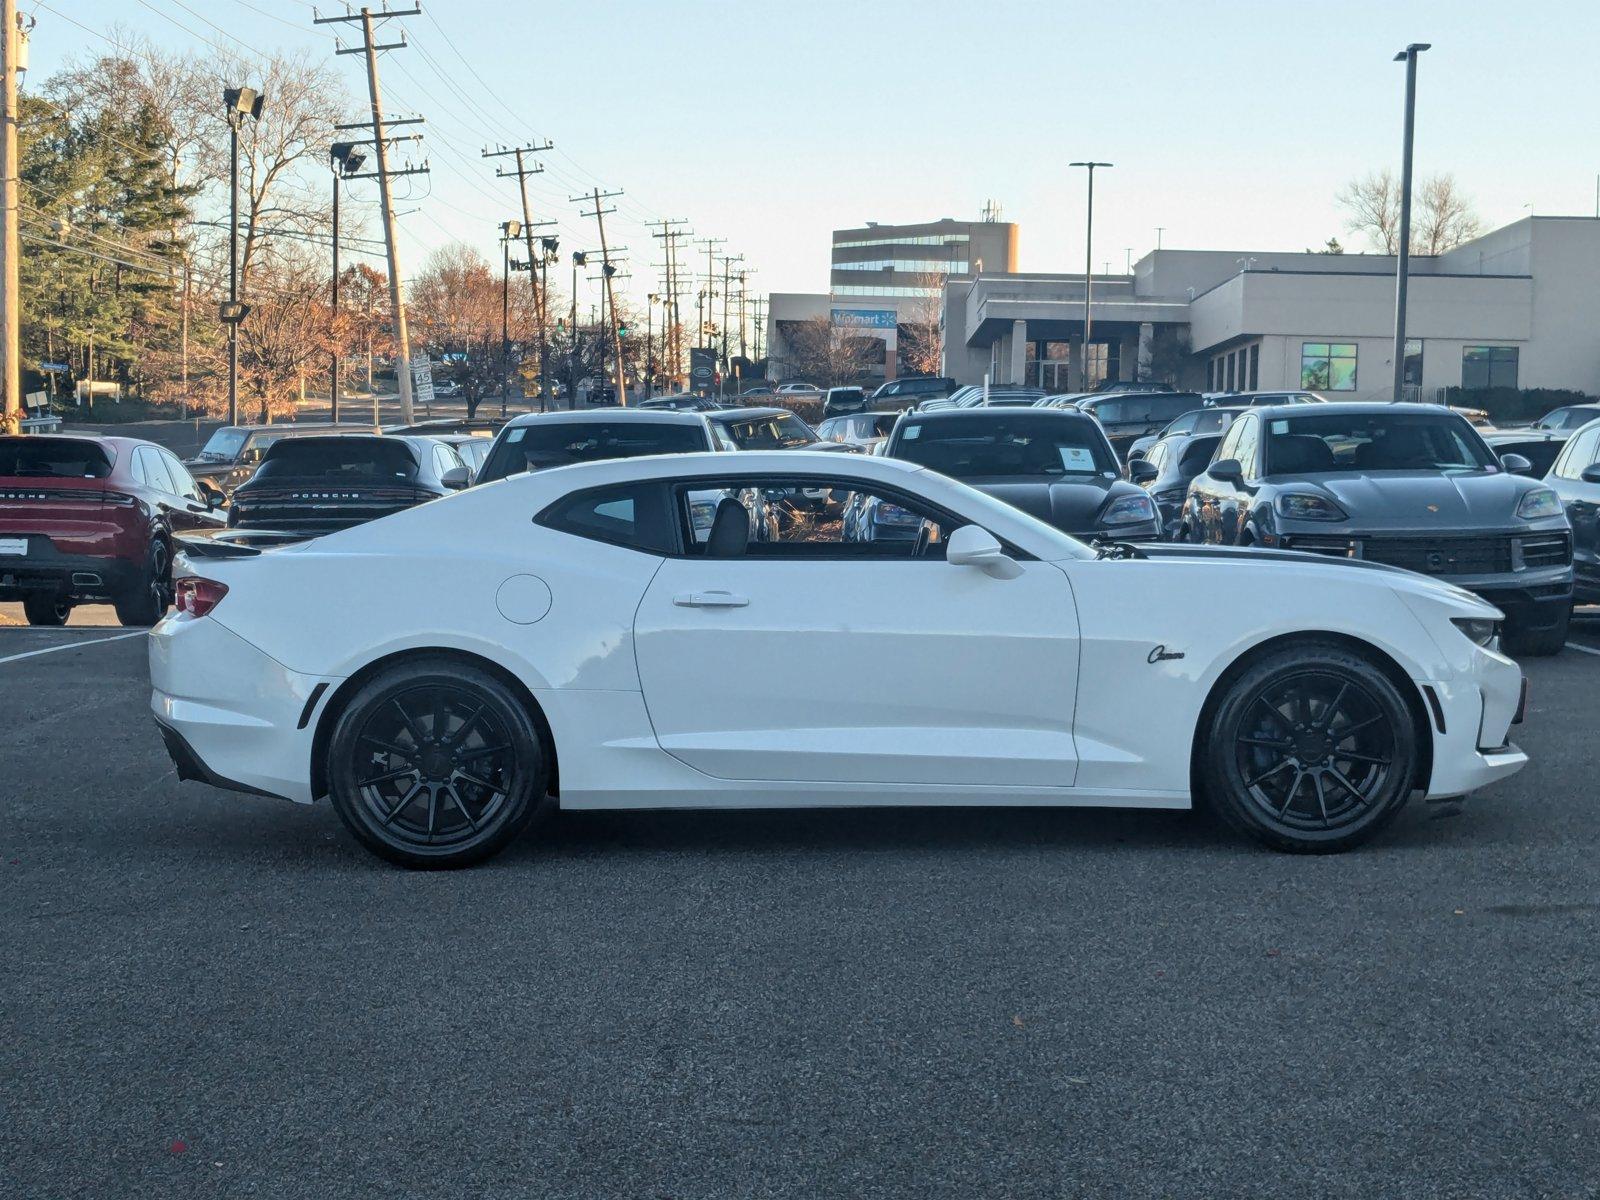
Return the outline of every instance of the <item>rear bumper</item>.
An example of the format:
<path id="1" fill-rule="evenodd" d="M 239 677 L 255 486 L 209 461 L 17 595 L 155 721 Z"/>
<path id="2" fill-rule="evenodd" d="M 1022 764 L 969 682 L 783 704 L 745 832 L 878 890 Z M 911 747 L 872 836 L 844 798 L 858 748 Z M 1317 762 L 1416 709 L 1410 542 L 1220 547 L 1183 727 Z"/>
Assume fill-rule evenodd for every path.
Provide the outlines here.
<path id="1" fill-rule="evenodd" d="M 29 554 L 22 556 L 0 555 L 0 601 L 17 601 L 30 594 L 45 593 L 64 595 L 76 600 L 109 599 L 129 589 L 137 580 L 142 565 L 128 558 L 59 553 L 48 536 L 29 536 Z"/>
<path id="2" fill-rule="evenodd" d="M 181 778 L 197 779 L 219 787 L 308 803 L 313 799 L 310 780 L 311 748 L 318 719 L 331 688 L 317 689 L 318 683 L 335 684 L 338 680 L 294 673 L 210 617 L 193 618 L 174 613 L 157 624 L 149 638 L 152 712 Z"/>

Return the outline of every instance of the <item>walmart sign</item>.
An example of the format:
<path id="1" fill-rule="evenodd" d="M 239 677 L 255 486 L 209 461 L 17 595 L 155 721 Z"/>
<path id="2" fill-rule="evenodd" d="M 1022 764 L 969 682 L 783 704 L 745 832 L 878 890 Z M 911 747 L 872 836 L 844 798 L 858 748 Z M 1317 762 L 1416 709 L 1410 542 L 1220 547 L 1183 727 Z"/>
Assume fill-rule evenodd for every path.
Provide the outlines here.
<path id="1" fill-rule="evenodd" d="M 895 310 L 875 310 L 834 308 L 830 311 L 832 325 L 876 329 L 893 329 L 897 327 L 897 314 Z"/>

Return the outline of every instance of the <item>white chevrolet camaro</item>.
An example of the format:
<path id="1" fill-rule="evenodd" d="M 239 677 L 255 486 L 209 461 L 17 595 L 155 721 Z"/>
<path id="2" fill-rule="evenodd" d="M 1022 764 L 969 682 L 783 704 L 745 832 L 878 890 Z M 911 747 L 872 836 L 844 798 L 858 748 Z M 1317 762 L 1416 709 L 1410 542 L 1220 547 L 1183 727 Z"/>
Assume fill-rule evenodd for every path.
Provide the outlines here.
<path id="1" fill-rule="evenodd" d="M 153 711 L 182 777 L 307 803 L 326 794 L 354 836 L 379 855 L 413 867 L 463 866 L 498 852 L 543 810 L 911 805 L 1074 805 L 1182 809 L 1204 800 L 1234 827 L 1282 850 L 1337 851 L 1369 839 L 1416 793 L 1453 798 L 1515 773 L 1527 760 L 1507 738 L 1525 699 L 1520 668 L 1495 649 L 1497 610 L 1463 591 L 1394 569 L 1309 556 L 1182 546 L 1092 548 L 968 486 L 897 459 L 800 452 L 750 452 L 610 460 L 516 476 L 316 540 L 271 548 L 191 544 L 178 559 L 178 609 L 155 628 L 150 643 Z M 864 494 L 904 538 L 847 541 L 838 512 Z"/>

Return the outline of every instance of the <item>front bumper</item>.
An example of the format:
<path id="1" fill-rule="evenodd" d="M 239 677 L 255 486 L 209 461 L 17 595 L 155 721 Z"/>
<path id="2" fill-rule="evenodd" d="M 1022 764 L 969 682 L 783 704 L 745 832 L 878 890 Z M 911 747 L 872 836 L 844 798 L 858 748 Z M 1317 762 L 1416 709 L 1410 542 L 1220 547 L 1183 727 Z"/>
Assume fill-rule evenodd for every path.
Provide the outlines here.
<path id="1" fill-rule="evenodd" d="M 1433 768 L 1425 793 L 1431 799 L 1461 796 L 1517 773 L 1527 762 L 1527 755 L 1509 739 L 1513 725 L 1521 721 L 1526 706 L 1527 686 L 1520 666 L 1496 650 L 1475 646 L 1464 638 L 1456 638 L 1441 648 L 1449 661 L 1450 677 L 1421 682 L 1433 731 Z"/>
<path id="2" fill-rule="evenodd" d="M 288 669 L 210 617 L 195 618 L 173 613 L 152 628 L 149 643 L 152 712 L 181 778 L 194 778 L 220 787 L 309 803 L 313 799 L 310 776 L 311 750 L 318 717 L 338 679 L 305 675 Z"/>

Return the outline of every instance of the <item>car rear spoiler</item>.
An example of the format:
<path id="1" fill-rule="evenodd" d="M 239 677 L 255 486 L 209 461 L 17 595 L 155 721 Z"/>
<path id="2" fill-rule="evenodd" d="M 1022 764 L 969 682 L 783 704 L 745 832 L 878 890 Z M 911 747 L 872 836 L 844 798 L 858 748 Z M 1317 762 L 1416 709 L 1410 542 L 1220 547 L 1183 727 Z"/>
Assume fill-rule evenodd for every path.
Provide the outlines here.
<path id="1" fill-rule="evenodd" d="M 315 535 L 285 531 L 258 529 L 225 529 L 210 533 L 192 533 L 175 535 L 174 540 L 178 549 L 191 559 L 218 559 L 252 557 L 274 547 L 308 540 Z"/>

